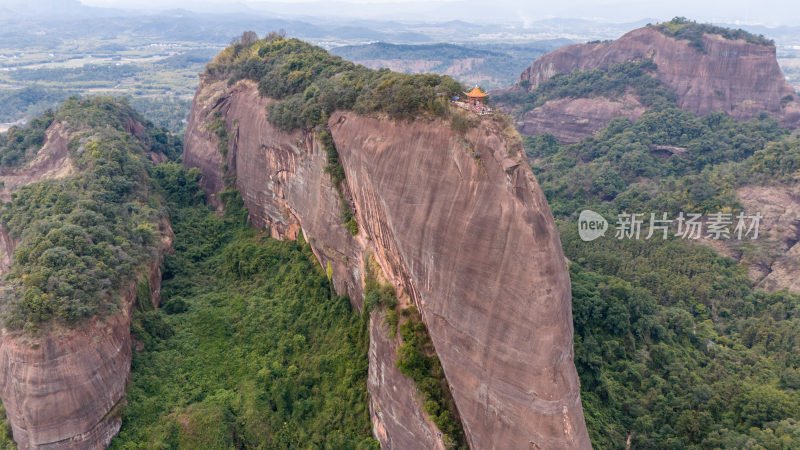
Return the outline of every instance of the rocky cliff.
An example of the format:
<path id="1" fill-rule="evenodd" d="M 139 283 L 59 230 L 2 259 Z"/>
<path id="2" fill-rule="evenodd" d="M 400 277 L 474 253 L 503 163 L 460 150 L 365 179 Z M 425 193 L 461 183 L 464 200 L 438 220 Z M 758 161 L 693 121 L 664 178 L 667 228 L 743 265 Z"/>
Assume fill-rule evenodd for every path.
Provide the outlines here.
<path id="1" fill-rule="evenodd" d="M 544 55 L 539 58 L 520 75 L 519 81 L 530 91 L 557 74 L 568 74 L 575 70 L 607 69 L 611 64 L 651 59 L 658 65 L 654 76 L 675 93 L 679 107 L 697 114 L 707 114 L 714 111 L 724 112 L 736 118 L 749 118 L 765 111 L 777 117 L 784 126 L 800 126 L 800 106 L 797 100 L 788 101 L 788 96 L 796 97 L 795 93 L 782 74 L 777 62 L 774 46 L 751 43 L 741 39 L 728 39 L 716 34 L 702 34 L 703 51 L 698 50 L 689 40 L 680 40 L 663 33 L 652 25 L 629 32 L 615 41 L 567 46 Z M 603 128 L 612 118 L 623 115 L 632 118 L 638 118 L 636 105 L 626 108 L 609 104 L 626 102 L 596 97 L 592 99 L 569 99 L 555 100 L 526 113 L 517 119 L 518 128 L 526 133 L 537 134 L 548 132 L 565 142 L 574 142 Z M 593 102 L 590 107 L 581 103 Z"/>
<path id="2" fill-rule="evenodd" d="M 131 363 L 131 341 L 130 326 L 132 313 L 137 297 L 137 280 L 129 280 L 118 293 L 120 299 L 118 312 L 87 319 L 74 326 L 55 321 L 43 323 L 36 333 L 3 328 L 0 337 L 0 393 L 15 440 L 20 448 L 84 449 L 106 447 L 121 427 L 121 409 Z M 0 174 L 3 183 L 0 198 L 7 201 L 14 192 L 31 183 L 68 177 L 78 171 L 68 148 L 68 142 L 87 129 L 77 130 L 66 122 L 56 120 L 48 127 L 42 147 L 31 161 L 19 167 L 4 169 Z M 157 257 L 142 268 L 142 276 L 148 277 L 152 300 L 157 307 L 160 300 L 161 266 L 164 254 L 171 248 L 172 231 L 165 217 L 158 224 Z M 10 288 L 4 285 L 19 239 L 12 237 L 4 225 L 0 225 L 0 291 L 10 296 Z M 125 127 L 125 132 L 135 135 L 134 131 L 145 129 L 137 122 Z"/>
<path id="3" fill-rule="evenodd" d="M 397 286 L 397 293 L 417 305 L 442 364 L 470 445 L 474 448 L 588 448 L 590 444 L 583 419 L 577 375 L 573 363 L 570 284 L 556 228 L 545 199 L 528 165 L 499 123 L 488 117 L 464 133 L 456 132 L 443 120 L 391 121 L 338 110 L 326 121 L 347 179 L 344 194 L 352 204 L 360 231 L 353 237 L 340 221 L 340 197 L 325 171 L 326 156 L 315 131 L 281 132 L 266 120 L 265 108 L 271 100 L 260 96 L 255 83 L 242 80 L 232 85 L 208 75 L 203 78 L 194 100 L 185 142 L 184 165 L 203 170 L 203 187 L 213 199 L 227 184 L 239 188 L 254 225 L 280 238 L 294 239 L 302 229 L 323 267 L 332 267 L 335 290 L 350 297 L 355 307 L 362 306 L 365 264 L 371 254 L 382 270 L 382 277 Z M 389 338 L 379 311 L 372 311 L 369 384 L 374 433 L 384 448 L 432 448 L 443 445 L 434 426 L 424 418 L 413 384 L 394 366 L 398 341 Z M 224 158 L 218 147 L 218 137 L 208 127 L 218 116 L 224 119 L 227 141 Z"/>
<path id="4" fill-rule="evenodd" d="M 122 294 L 122 310 L 112 316 L 95 318 L 75 328 L 56 327 L 34 337 L 4 330 L 0 343 L 0 393 L 15 440 L 20 448 L 76 449 L 105 448 L 119 431 L 121 424 L 121 411 L 131 363 L 132 344 L 130 331 L 132 311 L 136 301 L 136 283 L 132 281 Z M 153 303 L 157 306 L 160 300 L 160 258 L 151 265 L 149 276 Z M 169 247 L 171 242 L 169 224 L 164 221 L 161 256 Z"/>

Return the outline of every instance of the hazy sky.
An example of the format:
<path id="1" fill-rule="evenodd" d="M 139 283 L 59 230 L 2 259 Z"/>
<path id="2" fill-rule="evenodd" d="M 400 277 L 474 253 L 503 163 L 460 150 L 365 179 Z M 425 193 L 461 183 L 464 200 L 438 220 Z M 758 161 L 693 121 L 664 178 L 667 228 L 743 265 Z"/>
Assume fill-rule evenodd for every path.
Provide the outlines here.
<path id="1" fill-rule="evenodd" d="M 530 21 L 552 17 L 569 18 L 582 18 L 615 22 L 622 22 L 646 19 L 667 20 L 675 16 L 683 16 L 699 21 L 771 25 L 800 25 L 800 0 L 686 0 L 637 1 L 633 0 L 561 0 L 553 1 L 481 0 L 312 0 L 275 2 L 255 0 L 211 1 L 189 0 L 81 0 L 85 5 L 143 9 L 159 9 L 182 8 L 197 11 L 212 11 L 250 8 L 283 16 L 339 16 L 404 20 L 441 21 L 474 18 L 473 21 L 486 20 Z"/>

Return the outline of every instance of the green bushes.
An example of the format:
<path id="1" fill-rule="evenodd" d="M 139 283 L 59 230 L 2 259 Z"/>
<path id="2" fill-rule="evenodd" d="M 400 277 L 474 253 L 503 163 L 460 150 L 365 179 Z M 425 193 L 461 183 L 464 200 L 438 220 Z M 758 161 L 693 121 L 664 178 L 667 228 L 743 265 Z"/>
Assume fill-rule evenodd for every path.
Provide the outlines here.
<path id="1" fill-rule="evenodd" d="M 329 296 L 329 282 L 305 242 L 277 241 L 257 232 L 241 218 L 241 200 L 233 191 L 226 195 L 226 215 L 220 218 L 204 203 L 196 179 L 179 166 L 171 164 L 155 176 L 166 198 L 190 201 L 170 202 L 169 212 L 175 234 L 174 253 L 166 257 L 162 290 L 164 309 L 135 316 L 132 329 L 146 349 L 134 354 L 121 433 L 112 441 L 111 448 L 290 448 L 295 447 L 377 449 L 379 444 L 372 438 L 366 385 L 368 336 L 365 319 L 351 308 L 346 298 Z"/>
<path id="2" fill-rule="evenodd" d="M 5 296 L 3 320 L 8 328 L 25 328 L 32 332 L 42 322 L 55 319 L 70 323 L 98 314 L 116 311 L 118 307 L 118 293 L 154 256 L 157 245 L 158 222 L 161 214 L 158 198 L 151 197 L 147 161 L 142 143 L 128 134 L 112 128 L 104 128 L 71 143 L 74 160 L 79 169 L 78 174 L 62 180 L 38 182 L 27 186 L 15 193 L 11 202 L 3 206 L 1 217 L 11 236 L 19 241 L 7 279 L 10 290 Z"/>
<path id="3" fill-rule="evenodd" d="M 435 350 L 425 327 L 415 306 L 403 310 L 402 314 L 407 320 L 399 327 L 403 344 L 399 347 L 396 363 L 401 372 L 413 380 L 424 397 L 423 409 L 444 435 L 443 439 L 448 448 L 469 448 L 466 440 L 457 410 L 440 362 L 435 354 Z"/>
<path id="4" fill-rule="evenodd" d="M 690 40 L 690 46 L 702 53 L 706 52 L 702 38 L 704 34 L 714 34 L 719 35 L 726 39 L 733 40 L 740 39 L 752 44 L 768 46 L 774 46 L 774 41 L 766 38 L 762 35 L 755 35 L 744 30 L 740 29 L 733 29 L 715 26 L 710 24 L 699 24 L 695 21 L 691 21 L 683 17 L 675 17 L 670 21 L 652 26 L 663 34 L 681 40 Z"/>
<path id="5" fill-rule="evenodd" d="M 27 127 L 13 127 L 5 133 L 0 133 L 0 166 L 16 166 L 21 164 L 32 158 L 32 157 L 44 143 L 45 131 L 50 125 L 54 119 L 55 115 L 54 111 L 48 110 L 40 117 L 33 119 Z"/>
<path id="6" fill-rule="evenodd" d="M 322 146 L 326 153 L 326 160 L 325 173 L 329 174 L 336 190 L 340 201 L 340 219 L 352 236 L 358 235 L 358 226 L 350 202 L 345 195 L 345 191 L 346 181 L 344 169 L 339 159 L 339 155 L 330 133 L 326 128 L 318 133 L 318 137 Z"/>
<path id="7" fill-rule="evenodd" d="M 71 97 L 58 111 L 33 120 L 29 127 L 2 135 L 4 161 L 20 162 L 36 154 L 43 141 L 44 131 L 53 121 L 58 121 L 73 138 L 68 145 L 77 173 L 66 178 L 33 183 L 14 193 L 10 202 L 2 206 L 0 217 L 11 238 L 19 241 L 7 279 L 8 289 L 3 297 L 3 322 L 8 328 L 34 331 L 43 322 L 53 319 L 72 324 L 90 316 L 118 311 L 120 290 L 132 283 L 153 259 L 158 243 L 158 224 L 162 214 L 159 196 L 153 196 L 148 172 L 152 167 L 146 153 L 154 150 L 175 158 L 180 153 L 181 141 L 145 120 L 123 100 L 101 97 L 82 99 Z"/>
<path id="8" fill-rule="evenodd" d="M 309 129 L 325 123 L 334 109 L 352 110 L 365 115 L 383 114 L 395 119 L 409 119 L 421 116 L 441 117 L 448 113 L 447 101 L 452 97 L 461 94 L 462 86 L 450 77 L 430 74 L 414 75 L 395 73 L 388 70 L 371 70 L 329 54 L 322 49 L 296 39 L 287 39 L 274 35 L 247 45 L 237 44 L 226 49 L 206 68 L 209 74 L 229 77 L 229 84 L 245 78 L 257 82 L 260 94 L 278 100 L 268 104 L 267 115 L 269 121 L 285 131 L 300 128 Z"/>

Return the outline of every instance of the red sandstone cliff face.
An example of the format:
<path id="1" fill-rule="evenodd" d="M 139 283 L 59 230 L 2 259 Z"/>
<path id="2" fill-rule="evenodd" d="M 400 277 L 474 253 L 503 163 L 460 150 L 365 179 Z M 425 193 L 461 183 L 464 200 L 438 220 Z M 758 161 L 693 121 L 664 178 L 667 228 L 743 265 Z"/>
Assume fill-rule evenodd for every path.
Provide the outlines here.
<path id="1" fill-rule="evenodd" d="M 561 48 L 540 57 L 520 75 L 520 81 L 528 81 L 532 89 L 556 74 L 569 73 L 575 70 L 604 69 L 615 63 L 652 58 L 658 67 L 655 76 L 677 94 L 677 106 L 697 114 L 707 114 L 714 111 L 721 111 L 737 118 L 750 118 L 765 110 L 775 116 L 786 126 L 800 126 L 800 105 L 796 99 L 783 107 L 780 100 L 787 95 L 795 95 L 794 91 L 786 81 L 777 63 L 774 47 L 748 43 L 743 40 L 727 40 L 718 35 L 704 35 L 706 53 L 702 53 L 689 46 L 689 41 L 668 37 L 652 27 L 644 27 L 630 32 L 613 42 L 573 45 Z M 571 115 L 564 108 L 544 107 L 544 111 L 526 114 L 521 120 L 520 129 L 551 133 L 565 142 L 574 142 L 576 136 L 585 137 L 592 134 L 616 116 L 627 115 L 608 107 L 601 116 L 596 115 L 598 108 L 587 108 L 587 114 L 557 124 L 546 121 L 546 116 L 553 114 Z M 584 119 L 594 122 L 600 127 L 577 127 L 573 125 Z M 578 109 L 566 101 L 571 112 Z M 562 127 L 569 131 L 565 134 L 559 132 Z M 602 103 L 608 100 L 596 99 Z"/>
<path id="2" fill-rule="evenodd" d="M 75 449 L 106 448 L 121 427 L 120 407 L 123 402 L 131 361 L 130 320 L 136 297 L 136 283 L 132 282 L 121 294 L 121 311 L 110 316 L 92 319 L 74 329 L 53 325 L 34 336 L 4 329 L 0 333 L 0 393 L 18 448 Z M 48 129 L 43 147 L 32 161 L 18 168 L 0 172 L 0 179 L 4 182 L 0 197 L 6 201 L 15 190 L 33 182 L 69 176 L 75 171 L 67 146 L 72 135 L 64 123 L 54 122 Z M 157 307 L 160 302 L 161 264 L 165 253 L 170 250 L 173 233 L 165 217 L 160 224 L 161 240 L 157 259 L 148 269 L 152 300 Z M 0 290 L 3 290 L 2 277 L 8 271 L 17 242 L 10 238 L 6 230 L 0 227 Z M 140 123 L 129 123 L 131 133 L 144 129 Z"/>
<path id="3" fill-rule="evenodd" d="M 277 237 L 293 239 L 301 228 L 323 266 L 332 265 L 334 286 L 359 308 L 362 302 L 364 263 L 371 254 L 382 268 L 382 275 L 417 305 L 426 324 L 452 390 L 470 445 L 475 448 L 586 448 L 590 446 L 581 408 L 577 375 L 573 364 L 570 284 L 556 229 L 545 199 L 522 155 L 511 149 L 502 129 L 489 118 L 462 136 L 443 123 L 422 121 L 403 123 L 362 117 L 345 111 L 334 114 L 328 124 L 344 168 L 359 227 L 358 236 L 350 236 L 339 219 L 339 199 L 325 170 L 325 155 L 313 132 L 281 133 L 266 121 L 264 109 L 269 100 L 259 97 L 254 83 L 243 81 L 229 88 L 226 82 L 204 79 L 195 97 L 186 138 L 184 164 L 204 172 L 203 186 L 212 197 L 225 185 L 216 138 L 205 128 L 218 110 L 225 118 L 229 139 L 226 165 L 250 212 L 252 223 Z M 369 386 L 375 435 L 385 448 L 430 448 L 441 445 L 431 424 L 425 420 L 411 383 L 395 369 L 396 345 L 388 338 L 379 315 L 372 313 Z"/>
<path id="4" fill-rule="evenodd" d="M 548 133 L 552 134 L 560 141 L 566 143 L 574 143 L 603 129 L 613 117 L 623 116 L 633 120 L 639 119 L 646 109 L 633 95 L 626 95 L 623 99 L 614 100 L 603 97 L 596 98 L 562 99 L 550 100 L 541 106 L 528 111 L 514 122 L 520 133 L 533 136 Z"/>

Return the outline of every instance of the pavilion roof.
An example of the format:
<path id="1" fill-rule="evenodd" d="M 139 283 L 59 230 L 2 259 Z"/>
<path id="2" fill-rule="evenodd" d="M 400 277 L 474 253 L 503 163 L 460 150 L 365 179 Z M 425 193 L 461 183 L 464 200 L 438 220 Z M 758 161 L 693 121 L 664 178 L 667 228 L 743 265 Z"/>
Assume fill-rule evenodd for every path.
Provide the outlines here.
<path id="1" fill-rule="evenodd" d="M 469 92 L 464 93 L 469 97 L 485 97 L 489 94 L 487 94 L 481 91 L 479 87 L 476 86 Z"/>

